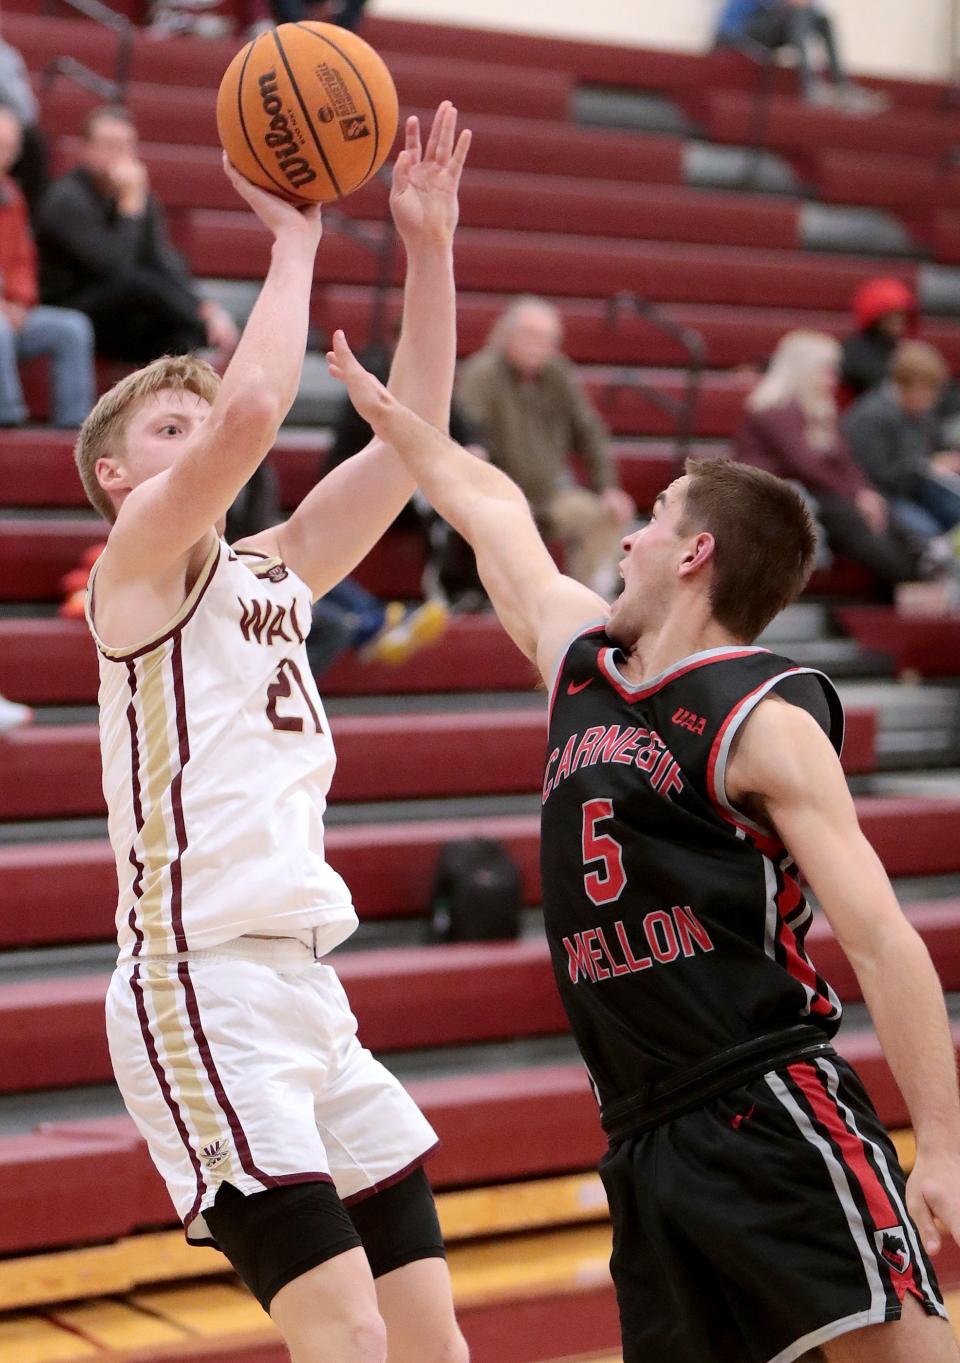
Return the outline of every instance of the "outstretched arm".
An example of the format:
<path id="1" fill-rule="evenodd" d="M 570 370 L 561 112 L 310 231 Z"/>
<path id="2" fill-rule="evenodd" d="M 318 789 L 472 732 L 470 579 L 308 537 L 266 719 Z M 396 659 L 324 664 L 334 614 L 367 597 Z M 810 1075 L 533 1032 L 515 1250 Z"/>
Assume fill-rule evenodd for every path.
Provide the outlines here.
<path id="1" fill-rule="evenodd" d="M 808 713 L 777 698 L 763 701 L 745 725 L 727 772 L 727 793 L 735 804 L 751 807 L 775 829 L 807 878 L 855 971 L 890 1068 L 907 1102 L 917 1139 L 917 1159 L 907 1187 L 907 1203 L 929 1251 L 936 1253 L 941 1242 L 933 1218 L 939 1217 L 955 1240 L 960 1240 L 960 1107 L 954 1049 L 941 987 L 926 946 L 903 914 L 880 860 L 861 831 L 840 763 L 826 736 Z"/>
<path id="2" fill-rule="evenodd" d="M 505 473 L 472 455 L 404 406 L 355 360 L 342 332 L 337 332 L 328 359 L 332 373 L 347 384 L 352 402 L 382 440 L 393 447 L 436 510 L 472 545 L 477 557 L 478 570 L 501 622 L 522 652 L 537 664 L 545 679 L 550 679 L 559 653 L 574 631 L 607 614 L 607 603 L 589 589 L 560 574 L 537 529 L 522 491 Z"/>
<path id="3" fill-rule="evenodd" d="M 225 514 L 236 495 L 266 455 L 293 400 L 299 384 L 307 336 L 309 295 L 315 256 L 322 232 L 319 206 L 299 210 L 262 191 L 243 179 L 224 161 L 228 178 L 274 236 L 269 271 L 238 347 L 225 374 L 209 414 L 169 468 L 136 487 L 125 498 L 111 534 L 101 575 L 115 573 L 123 580 L 142 577 L 155 578 L 174 568 Z"/>
<path id="4" fill-rule="evenodd" d="M 425 152 L 421 153 L 418 119 L 407 120 L 406 145 L 395 166 L 391 196 L 392 213 L 407 253 L 403 325 L 389 380 L 390 391 L 428 421 L 445 428 L 448 422 L 456 356 L 456 329 L 453 240 L 458 214 L 457 192 L 470 142 L 469 130 L 456 137 L 457 110 L 447 101 L 438 108 Z M 332 471 L 311 492 L 287 523 L 249 541 L 250 545 L 279 554 L 319 596 L 350 572 L 380 538 L 415 490 L 415 480 L 394 451 L 377 440 Z"/>

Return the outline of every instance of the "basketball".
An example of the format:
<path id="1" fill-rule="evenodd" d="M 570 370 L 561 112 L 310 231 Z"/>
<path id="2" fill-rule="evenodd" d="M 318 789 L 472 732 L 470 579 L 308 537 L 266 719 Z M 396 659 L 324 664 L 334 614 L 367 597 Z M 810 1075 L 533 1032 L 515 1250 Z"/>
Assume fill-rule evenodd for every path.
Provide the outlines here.
<path id="1" fill-rule="evenodd" d="M 235 169 L 261 188 L 297 203 L 334 201 L 358 189 L 382 166 L 393 144 L 398 120 L 398 100 L 393 80 L 383 60 L 364 40 L 337 25 L 308 21 L 283 24 L 258 36 L 237 53 L 222 78 L 217 99 L 217 121 L 220 140 Z"/>

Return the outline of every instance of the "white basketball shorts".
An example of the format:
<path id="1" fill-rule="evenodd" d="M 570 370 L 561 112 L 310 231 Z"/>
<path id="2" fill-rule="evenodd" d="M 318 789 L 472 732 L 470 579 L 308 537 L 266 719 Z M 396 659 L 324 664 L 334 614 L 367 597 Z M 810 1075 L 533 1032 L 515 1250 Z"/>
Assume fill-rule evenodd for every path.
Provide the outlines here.
<path id="1" fill-rule="evenodd" d="M 165 1183 L 191 1243 L 213 1243 L 202 1213 L 211 1206 L 222 1181 L 247 1194 L 303 1181 L 331 1181 L 346 1204 L 393 1182 L 422 1161 L 438 1143 L 434 1131 L 399 1082 L 357 1041 L 355 1020 L 335 970 L 314 958 L 308 933 L 301 939 L 242 938 L 212 949 L 165 958 L 121 961 L 111 979 L 106 1008 L 108 1040 L 115 1076 L 128 1109 Z"/>

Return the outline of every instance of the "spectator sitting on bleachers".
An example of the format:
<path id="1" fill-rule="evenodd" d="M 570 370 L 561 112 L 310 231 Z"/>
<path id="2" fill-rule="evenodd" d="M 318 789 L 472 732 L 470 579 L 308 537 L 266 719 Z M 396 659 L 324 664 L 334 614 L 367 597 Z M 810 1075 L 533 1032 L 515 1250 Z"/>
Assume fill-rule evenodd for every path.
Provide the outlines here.
<path id="1" fill-rule="evenodd" d="M 48 183 L 48 161 L 46 140 L 39 126 L 39 110 L 23 57 L 17 49 L 0 39 L 0 104 L 13 110 L 21 125 L 21 152 L 10 172 L 23 192 L 32 215 Z"/>
<path id="2" fill-rule="evenodd" d="M 505 471 L 523 490 L 545 535 L 562 541 L 567 553 L 567 572 L 604 596 L 613 590 L 620 540 L 636 511 L 631 498 L 619 486 L 603 423 L 579 384 L 572 363 L 561 353 L 562 325 L 558 310 L 543 300 L 526 296 L 513 303 L 495 323 L 486 346 L 463 365 L 458 390 L 463 409 L 494 464 Z M 569 462 L 574 452 L 583 459 L 591 487 L 579 486 Z"/>
<path id="3" fill-rule="evenodd" d="M 138 154 L 137 134 L 129 113 L 121 107 L 106 106 L 93 111 L 86 119 L 81 164 L 52 184 L 40 202 L 36 222 L 41 258 L 41 290 L 45 302 L 78 308 L 92 318 L 98 350 L 109 358 L 140 365 L 164 353 L 180 353 L 208 345 L 217 352 L 215 363 L 224 364 L 237 344 L 239 331 L 230 316 L 217 303 L 200 299 L 185 263 L 170 244 L 160 206 L 149 190 L 147 170 Z"/>
<path id="4" fill-rule="evenodd" d="M 895 278 L 877 278 L 866 281 L 856 292 L 852 303 L 857 329 L 844 340 L 842 352 L 842 383 L 856 398 L 885 382 L 888 377 L 891 360 L 898 345 L 916 328 L 918 313 L 916 297 L 908 285 Z"/>
<path id="5" fill-rule="evenodd" d="M 352 578 L 346 578 L 313 603 L 310 629 L 305 646 L 315 679 L 324 674 L 344 651 L 355 649 L 363 661 L 400 665 L 412 655 L 438 638 L 446 628 L 448 613 L 444 602 L 431 598 L 416 606 L 408 606 L 399 601 L 381 601 Z M 237 543 L 283 521 L 278 477 L 270 461 L 262 463 L 245 485 L 228 511 L 225 534 L 228 543 Z M 73 597 L 62 614 L 77 615 L 77 600 Z"/>
<path id="6" fill-rule="evenodd" d="M 839 375 L 840 346 L 831 336 L 798 330 L 781 338 L 767 373 L 747 400 L 747 414 L 735 441 L 737 458 L 800 484 L 816 500 L 818 521 L 823 526 L 831 549 L 865 565 L 891 594 L 895 585 L 921 576 L 919 552 L 891 524 L 888 502 L 869 482 L 855 461 L 839 428 L 835 393 Z"/>
<path id="7" fill-rule="evenodd" d="M 438 597 L 457 611 L 468 612 L 484 609 L 490 605 L 477 570 L 474 554 L 468 543 L 440 518 L 418 491 L 398 518 L 398 524 L 413 526 L 421 531 L 425 542 L 426 559 L 422 586 L 426 598 Z M 358 452 L 374 438 L 370 427 L 345 395 L 335 422 L 331 447 L 325 458 L 321 472 L 325 474 Z M 450 405 L 449 437 L 479 457 L 486 458 L 486 451 L 478 443 L 456 397 Z M 393 356 L 395 337 L 391 344 L 377 343 L 369 346 L 359 355 L 364 366 L 386 384 Z"/>
<path id="8" fill-rule="evenodd" d="M 814 0 L 724 0 L 717 27 L 716 40 L 718 45 L 736 47 L 751 56 L 759 48 L 759 55 L 787 47 L 796 52 L 802 96 L 813 103 L 832 105 L 857 113 L 877 113 L 887 107 L 887 101 L 882 97 L 852 84 L 842 64 L 831 19 Z M 819 39 L 824 47 L 833 84 L 816 79 L 811 61 L 810 48 L 812 39 Z"/>
<path id="9" fill-rule="evenodd" d="M 845 414 L 842 427 L 855 457 L 874 486 L 889 500 L 893 517 L 903 529 L 923 539 L 933 539 L 955 528 L 960 522 L 960 453 L 941 450 L 937 407 L 950 372 L 940 352 L 923 341 L 906 340 L 895 350 L 888 381 L 861 397 Z"/>
<path id="10" fill-rule="evenodd" d="M 66 309 L 38 306 L 36 258 L 24 197 L 8 173 L 20 154 L 21 125 L 12 109 L 0 106 L 0 426 L 11 427 L 25 424 L 28 414 L 18 371 L 18 360 L 47 355 L 51 363 L 51 424 L 66 428 L 78 426 L 88 414 L 94 399 L 94 343 L 91 323 L 82 313 Z"/>

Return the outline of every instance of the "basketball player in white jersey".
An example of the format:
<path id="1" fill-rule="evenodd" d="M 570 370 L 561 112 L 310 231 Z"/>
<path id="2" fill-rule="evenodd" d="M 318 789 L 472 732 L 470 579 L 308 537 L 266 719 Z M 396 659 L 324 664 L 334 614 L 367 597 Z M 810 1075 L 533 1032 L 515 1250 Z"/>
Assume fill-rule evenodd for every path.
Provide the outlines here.
<path id="1" fill-rule="evenodd" d="M 342 987 L 322 956 L 352 933 L 357 921 L 347 886 L 324 861 L 323 814 L 336 759 L 304 646 L 312 602 L 353 569 L 393 520 L 415 487 L 395 453 L 377 440 L 322 481 L 286 523 L 230 548 L 221 537 L 227 508 L 272 446 L 297 390 L 307 338 L 310 292 L 321 229 L 320 207 L 298 210 L 250 185 L 226 165 L 228 177 L 273 237 L 270 270 L 224 379 L 195 357 L 165 357 L 121 382 L 99 402 L 79 433 L 76 459 L 90 499 L 113 524 L 88 592 L 88 619 L 98 647 L 104 786 L 119 880 L 119 960 L 107 1000 L 108 1035 L 118 1085 L 194 1243 L 218 1244 L 278 1325 L 297 1363 L 383 1363 L 388 1345 L 391 1363 L 463 1363 L 467 1349 L 455 1321 L 438 1220 L 422 1164 L 437 1138 L 398 1082 L 360 1045 Z M 430 423 L 447 423 L 456 352 L 452 244 L 469 133 L 456 137 L 456 109 L 440 106 L 424 153 L 414 118 L 394 174 L 391 206 L 408 257 L 402 330 L 390 387 Z"/>

